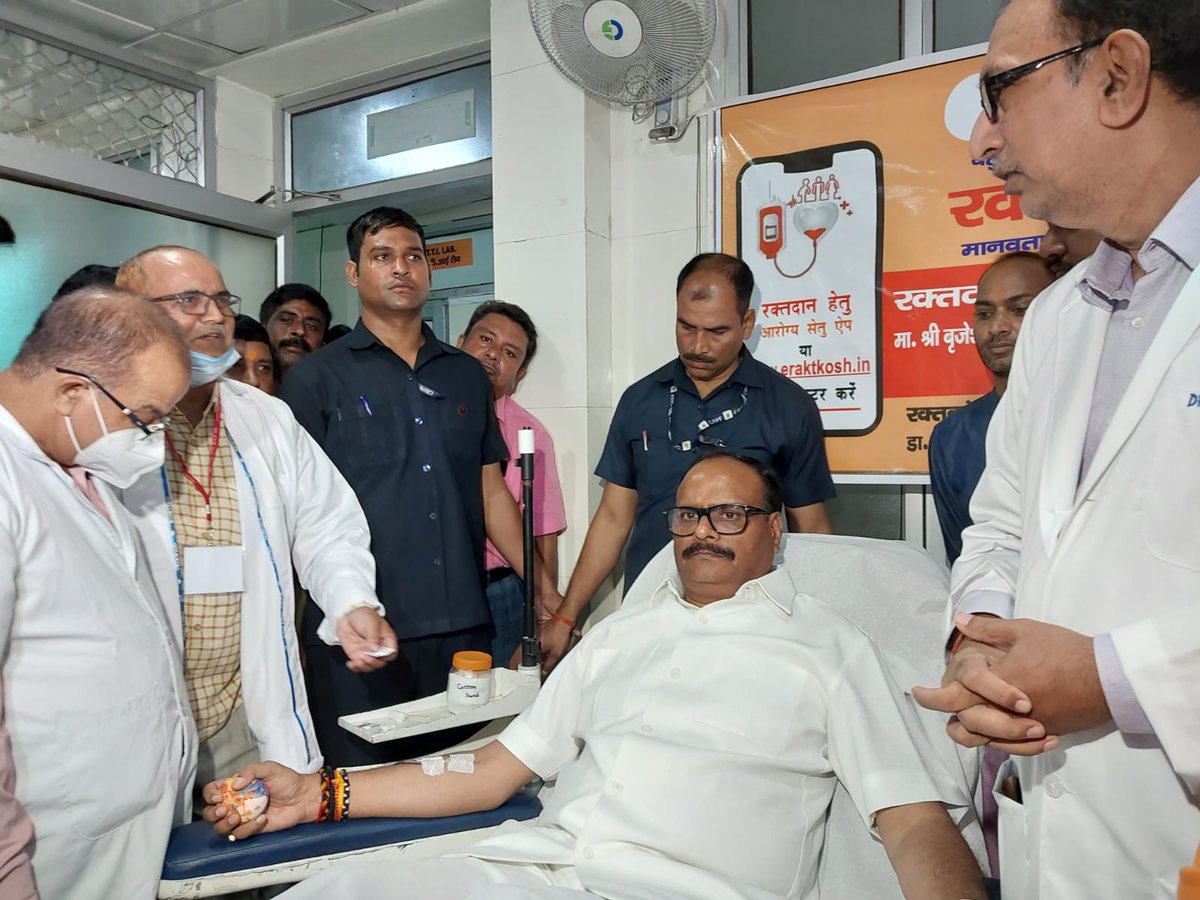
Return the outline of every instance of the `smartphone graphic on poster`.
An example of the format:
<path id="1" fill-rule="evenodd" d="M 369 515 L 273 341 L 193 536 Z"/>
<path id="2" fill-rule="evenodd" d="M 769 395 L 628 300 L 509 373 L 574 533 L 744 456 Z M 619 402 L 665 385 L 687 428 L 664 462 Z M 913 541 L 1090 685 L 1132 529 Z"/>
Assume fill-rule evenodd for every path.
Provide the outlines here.
<path id="1" fill-rule="evenodd" d="M 761 297 L 756 311 L 760 332 L 755 356 L 807 389 L 817 403 L 828 436 L 851 436 L 869 433 L 878 425 L 882 413 L 881 330 L 883 190 L 881 153 L 874 143 L 855 141 L 751 160 L 737 176 L 738 254 L 751 267 Z"/>

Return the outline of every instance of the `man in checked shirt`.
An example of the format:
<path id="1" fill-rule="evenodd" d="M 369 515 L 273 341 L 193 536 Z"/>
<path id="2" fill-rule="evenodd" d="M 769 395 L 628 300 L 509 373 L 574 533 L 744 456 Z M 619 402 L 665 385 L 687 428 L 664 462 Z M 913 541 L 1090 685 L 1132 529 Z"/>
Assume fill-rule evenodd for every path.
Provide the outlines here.
<path id="1" fill-rule="evenodd" d="M 350 487 L 283 403 L 245 384 L 220 377 L 237 359 L 233 344 L 234 316 L 238 302 L 211 261 L 189 248 L 166 246 L 144 251 L 122 265 L 117 280 L 163 307 L 183 331 L 191 351 L 192 385 L 170 417 L 165 468 L 143 477 L 123 495 L 124 503 L 137 517 L 160 594 L 173 616 L 183 651 L 187 684 L 200 738 L 198 783 L 203 784 L 217 772 L 257 759 L 287 759 L 307 772 L 322 765 L 301 675 L 294 619 L 293 570 L 327 616 L 321 637 L 343 646 L 354 671 L 377 669 L 394 655 L 395 635 L 380 614 L 366 520 Z"/>

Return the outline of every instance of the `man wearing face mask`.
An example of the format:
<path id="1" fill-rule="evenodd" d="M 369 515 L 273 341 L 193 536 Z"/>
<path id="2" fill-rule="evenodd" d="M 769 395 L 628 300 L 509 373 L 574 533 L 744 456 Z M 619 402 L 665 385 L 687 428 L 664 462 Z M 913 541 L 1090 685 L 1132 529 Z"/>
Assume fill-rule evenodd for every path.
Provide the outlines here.
<path id="1" fill-rule="evenodd" d="M 238 358 L 234 343 L 234 315 L 238 302 L 211 261 L 191 249 L 169 246 L 145 250 L 121 266 L 117 283 L 143 293 L 181 327 L 190 350 L 191 380 L 166 432 L 166 466 L 140 480 L 121 497 L 142 528 L 156 581 L 182 644 L 187 684 L 199 735 L 198 782 L 203 783 L 219 772 L 259 759 L 288 760 L 306 773 L 322 765 L 302 678 L 295 626 L 294 574 L 326 615 L 320 637 L 342 646 L 354 671 L 376 670 L 393 657 L 396 640 L 374 592 L 375 572 L 366 520 L 350 487 L 283 403 L 248 385 L 221 377 Z"/>
<path id="2" fill-rule="evenodd" d="M 147 310 L 144 298 L 112 287 L 91 287 L 58 299 L 43 313 L 10 368 L 0 373 L 0 696 L 0 898 L 72 900 L 113 897 L 149 900 L 155 897 L 169 831 L 190 813 L 189 781 L 195 764 L 195 734 L 179 655 L 167 617 L 139 550 L 136 530 L 113 491 L 162 466 L 166 416 L 188 385 L 188 355 L 179 331 L 160 309 Z"/>

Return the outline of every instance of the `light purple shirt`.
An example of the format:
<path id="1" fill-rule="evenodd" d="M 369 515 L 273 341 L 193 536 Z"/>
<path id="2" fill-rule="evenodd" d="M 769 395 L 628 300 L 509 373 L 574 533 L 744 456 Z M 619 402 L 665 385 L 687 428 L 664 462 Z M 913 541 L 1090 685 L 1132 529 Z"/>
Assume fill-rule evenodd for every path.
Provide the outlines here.
<path id="1" fill-rule="evenodd" d="M 36 900 L 37 896 L 28 850 L 34 840 L 34 829 L 26 812 L 14 795 L 15 771 L 8 733 L 4 725 L 3 683 L 0 679 L 0 900 Z"/>
<path id="2" fill-rule="evenodd" d="M 1137 257 L 1145 273 L 1134 282 L 1130 253 L 1106 241 L 1100 244 L 1078 286 L 1085 302 L 1110 312 L 1094 389 L 1079 475 L 1081 483 L 1127 387 L 1181 290 L 1200 261 L 1200 179 L 1196 179 L 1146 240 Z M 1101 684 L 1116 726 L 1127 734 L 1151 734 L 1155 732 L 1124 672 L 1109 633 L 1094 638 L 1094 652 Z M 967 590 L 958 606 L 959 610 L 1012 617 L 1015 598 L 1003 590 Z"/>

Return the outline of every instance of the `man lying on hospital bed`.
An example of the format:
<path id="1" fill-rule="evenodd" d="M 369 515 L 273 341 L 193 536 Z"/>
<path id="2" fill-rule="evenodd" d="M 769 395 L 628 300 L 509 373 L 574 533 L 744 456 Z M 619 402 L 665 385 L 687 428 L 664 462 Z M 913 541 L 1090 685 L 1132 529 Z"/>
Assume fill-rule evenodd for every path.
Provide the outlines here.
<path id="1" fill-rule="evenodd" d="M 491 896 L 490 885 L 507 885 L 505 897 L 704 898 L 815 898 L 826 816 L 837 781 L 845 786 L 863 820 L 882 840 L 906 897 L 959 899 L 985 897 L 980 869 L 946 810 L 962 797 L 939 764 L 922 760 L 920 727 L 868 637 L 835 612 L 797 590 L 786 568 L 771 568 L 782 536 L 780 486 L 775 477 L 753 460 L 721 452 L 699 459 L 681 483 L 675 508 L 667 512 L 677 570 L 649 598 L 598 623 L 551 675 L 533 705 L 490 744 L 475 753 L 471 773 L 405 764 L 350 773 L 350 817 L 432 817 L 494 808 L 535 777 L 558 779 L 536 823 L 511 823 L 458 858 L 335 866 L 295 887 L 286 897 L 419 898 L 426 900 Z M 272 801 L 266 813 L 247 823 L 217 804 L 221 793 L 215 784 L 205 787 L 207 820 L 239 839 L 317 819 L 321 800 L 321 774 L 303 775 L 268 761 L 242 769 L 239 779 L 264 778 Z"/>

